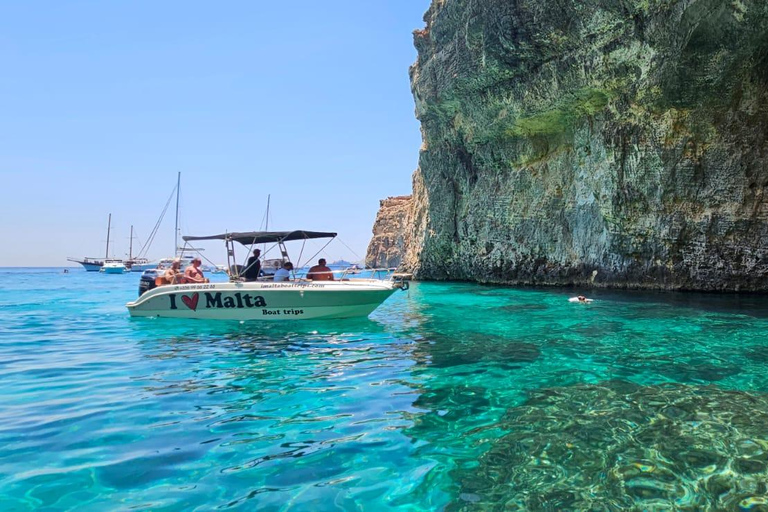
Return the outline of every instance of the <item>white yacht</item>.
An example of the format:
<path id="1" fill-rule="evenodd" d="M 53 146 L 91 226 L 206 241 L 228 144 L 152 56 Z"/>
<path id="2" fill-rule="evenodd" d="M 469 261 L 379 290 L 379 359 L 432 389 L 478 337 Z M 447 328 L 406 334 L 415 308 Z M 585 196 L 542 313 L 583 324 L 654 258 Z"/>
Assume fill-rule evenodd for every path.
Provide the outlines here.
<path id="1" fill-rule="evenodd" d="M 126 260 L 125 265 L 131 272 L 142 272 L 147 270 L 156 268 L 158 264 L 149 260 L 146 258 L 133 257 Z"/>
<path id="2" fill-rule="evenodd" d="M 126 267 L 124 263 L 121 259 L 105 259 L 101 268 L 100 272 L 107 274 L 121 274 L 129 271 Z"/>
<path id="3" fill-rule="evenodd" d="M 279 244 L 282 254 L 288 254 L 283 243 L 291 241 L 336 237 L 335 233 L 317 232 L 299 230 L 288 232 L 242 232 L 205 236 L 184 236 L 184 241 L 223 240 L 227 246 L 228 266 L 231 270 L 229 282 L 219 282 L 154 286 L 153 277 L 143 275 L 138 299 L 126 304 L 131 316 L 143 316 L 233 320 L 262 320 L 269 321 L 367 316 L 398 289 L 408 289 L 408 282 L 392 279 L 389 273 L 385 279 L 347 279 L 332 281 L 311 281 L 297 278 L 295 273 L 292 279 L 278 282 L 266 277 L 256 281 L 244 282 L 240 275 L 244 268 L 232 261 L 235 241 L 247 247 L 265 243 Z"/>

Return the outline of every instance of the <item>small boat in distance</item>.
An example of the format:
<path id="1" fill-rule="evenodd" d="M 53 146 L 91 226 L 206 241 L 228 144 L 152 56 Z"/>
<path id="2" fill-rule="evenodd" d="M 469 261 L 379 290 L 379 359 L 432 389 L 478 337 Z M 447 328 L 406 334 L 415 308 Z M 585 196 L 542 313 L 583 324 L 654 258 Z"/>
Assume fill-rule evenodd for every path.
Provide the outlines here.
<path id="1" fill-rule="evenodd" d="M 349 279 L 330 281 L 314 281 L 297 278 L 294 270 L 293 279 L 278 281 L 265 277 L 259 280 L 246 282 L 241 277 L 245 269 L 233 260 L 235 242 L 247 247 L 268 243 L 278 243 L 282 254 L 287 254 L 284 244 L 289 241 L 303 241 L 320 238 L 334 238 L 336 233 L 297 230 L 288 232 L 239 232 L 205 236 L 183 236 L 184 241 L 223 240 L 227 248 L 228 266 L 230 270 L 230 282 L 197 283 L 155 286 L 152 277 L 142 275 L 138 299 L 126 304 L 131 316 L 190 318 L 226 320 L 246 320 L 277 321 L 281 320 L 341 318 L 367 316 L 397 290 L 408 288 L 408 283 L 391 278 L 391 272 L 383 279 Z"/>
<path id="2" fill-rule="evenodd" d="M 101 268 L 100 272 L 107 274 L 121 274 L 129 271 L 126 267 L 124 263 L 121 259 L 105 259 Z"/>
<path id="3" fill-rule="evenodd" d="M 157 267 L 157 263 L 151 262 L 146 258 L 131 258 L 125 261 L 125 266 L 132 272 L 142 272 L 146 270 L 152 269 Z"/>
<path id="4" fill-rule="evenodd" d="M 261 266 L 261 275 L 269 277 L 273 277 L 277 270 L 281 269 L 283 262 L 283 258 L 273 258 L 271 259 L 263 259 Z"/>

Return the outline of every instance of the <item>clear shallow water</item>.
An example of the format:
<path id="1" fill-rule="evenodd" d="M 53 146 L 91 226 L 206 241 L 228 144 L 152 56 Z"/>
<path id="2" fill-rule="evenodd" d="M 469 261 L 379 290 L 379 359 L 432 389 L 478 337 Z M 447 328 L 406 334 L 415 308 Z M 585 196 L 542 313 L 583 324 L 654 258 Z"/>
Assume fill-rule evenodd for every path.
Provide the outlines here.
<path id="1" fill-rule="evenodd" d="M 496 288 L 454 283 L 414 283 L 409 292 L 395 294 L 367 320 L 250 324 L 129 318 L 124 304 L 135 297 L 138 274 L 107 276 L 76 271 L 0 268 L 0 510 L 444 510 L 682 509 L 766 510 L 768 450 L 768 308 L 763 297 L 594 291 L 595 302 L 587 306 L 566 302 L 575 291 Z"/>

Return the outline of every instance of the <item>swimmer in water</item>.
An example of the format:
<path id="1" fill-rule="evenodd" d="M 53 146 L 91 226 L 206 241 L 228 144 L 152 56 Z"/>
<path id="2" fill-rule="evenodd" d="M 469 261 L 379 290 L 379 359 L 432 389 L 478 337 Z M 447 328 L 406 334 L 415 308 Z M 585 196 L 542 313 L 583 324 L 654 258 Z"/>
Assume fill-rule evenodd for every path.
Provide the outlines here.
<path id="1" fill-rule="evenodd" d="M 580 295 L 579 296 L 570 298 L 569 301 L 570 302 L 586 303 L 590 303 L 594 300 L 584 297 L 586 296 Z"/>

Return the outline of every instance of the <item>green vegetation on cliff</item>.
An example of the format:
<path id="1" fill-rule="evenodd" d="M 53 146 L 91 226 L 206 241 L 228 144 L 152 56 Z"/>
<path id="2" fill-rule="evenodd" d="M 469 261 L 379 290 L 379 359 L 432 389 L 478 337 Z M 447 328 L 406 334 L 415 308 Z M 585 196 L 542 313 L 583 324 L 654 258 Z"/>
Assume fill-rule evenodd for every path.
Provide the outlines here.
<path id="1" fill-rule="evenodd" d="M 406 263 L 422 277 L 517 283 L 592 283 L 596 285 L 725 290 L 768 289 L 768 2 L 761 0 L 565 0 L 554 3 L 543 0 L 435 0 L 424 18 L 428 25 L 414 34 L 419 56 L 411 71 L 412 87 L 425 138 L 417 178 L 424 185 L 414 193 L 415 217 L 423 220 L 409 238 L 416 245 Z"/>

